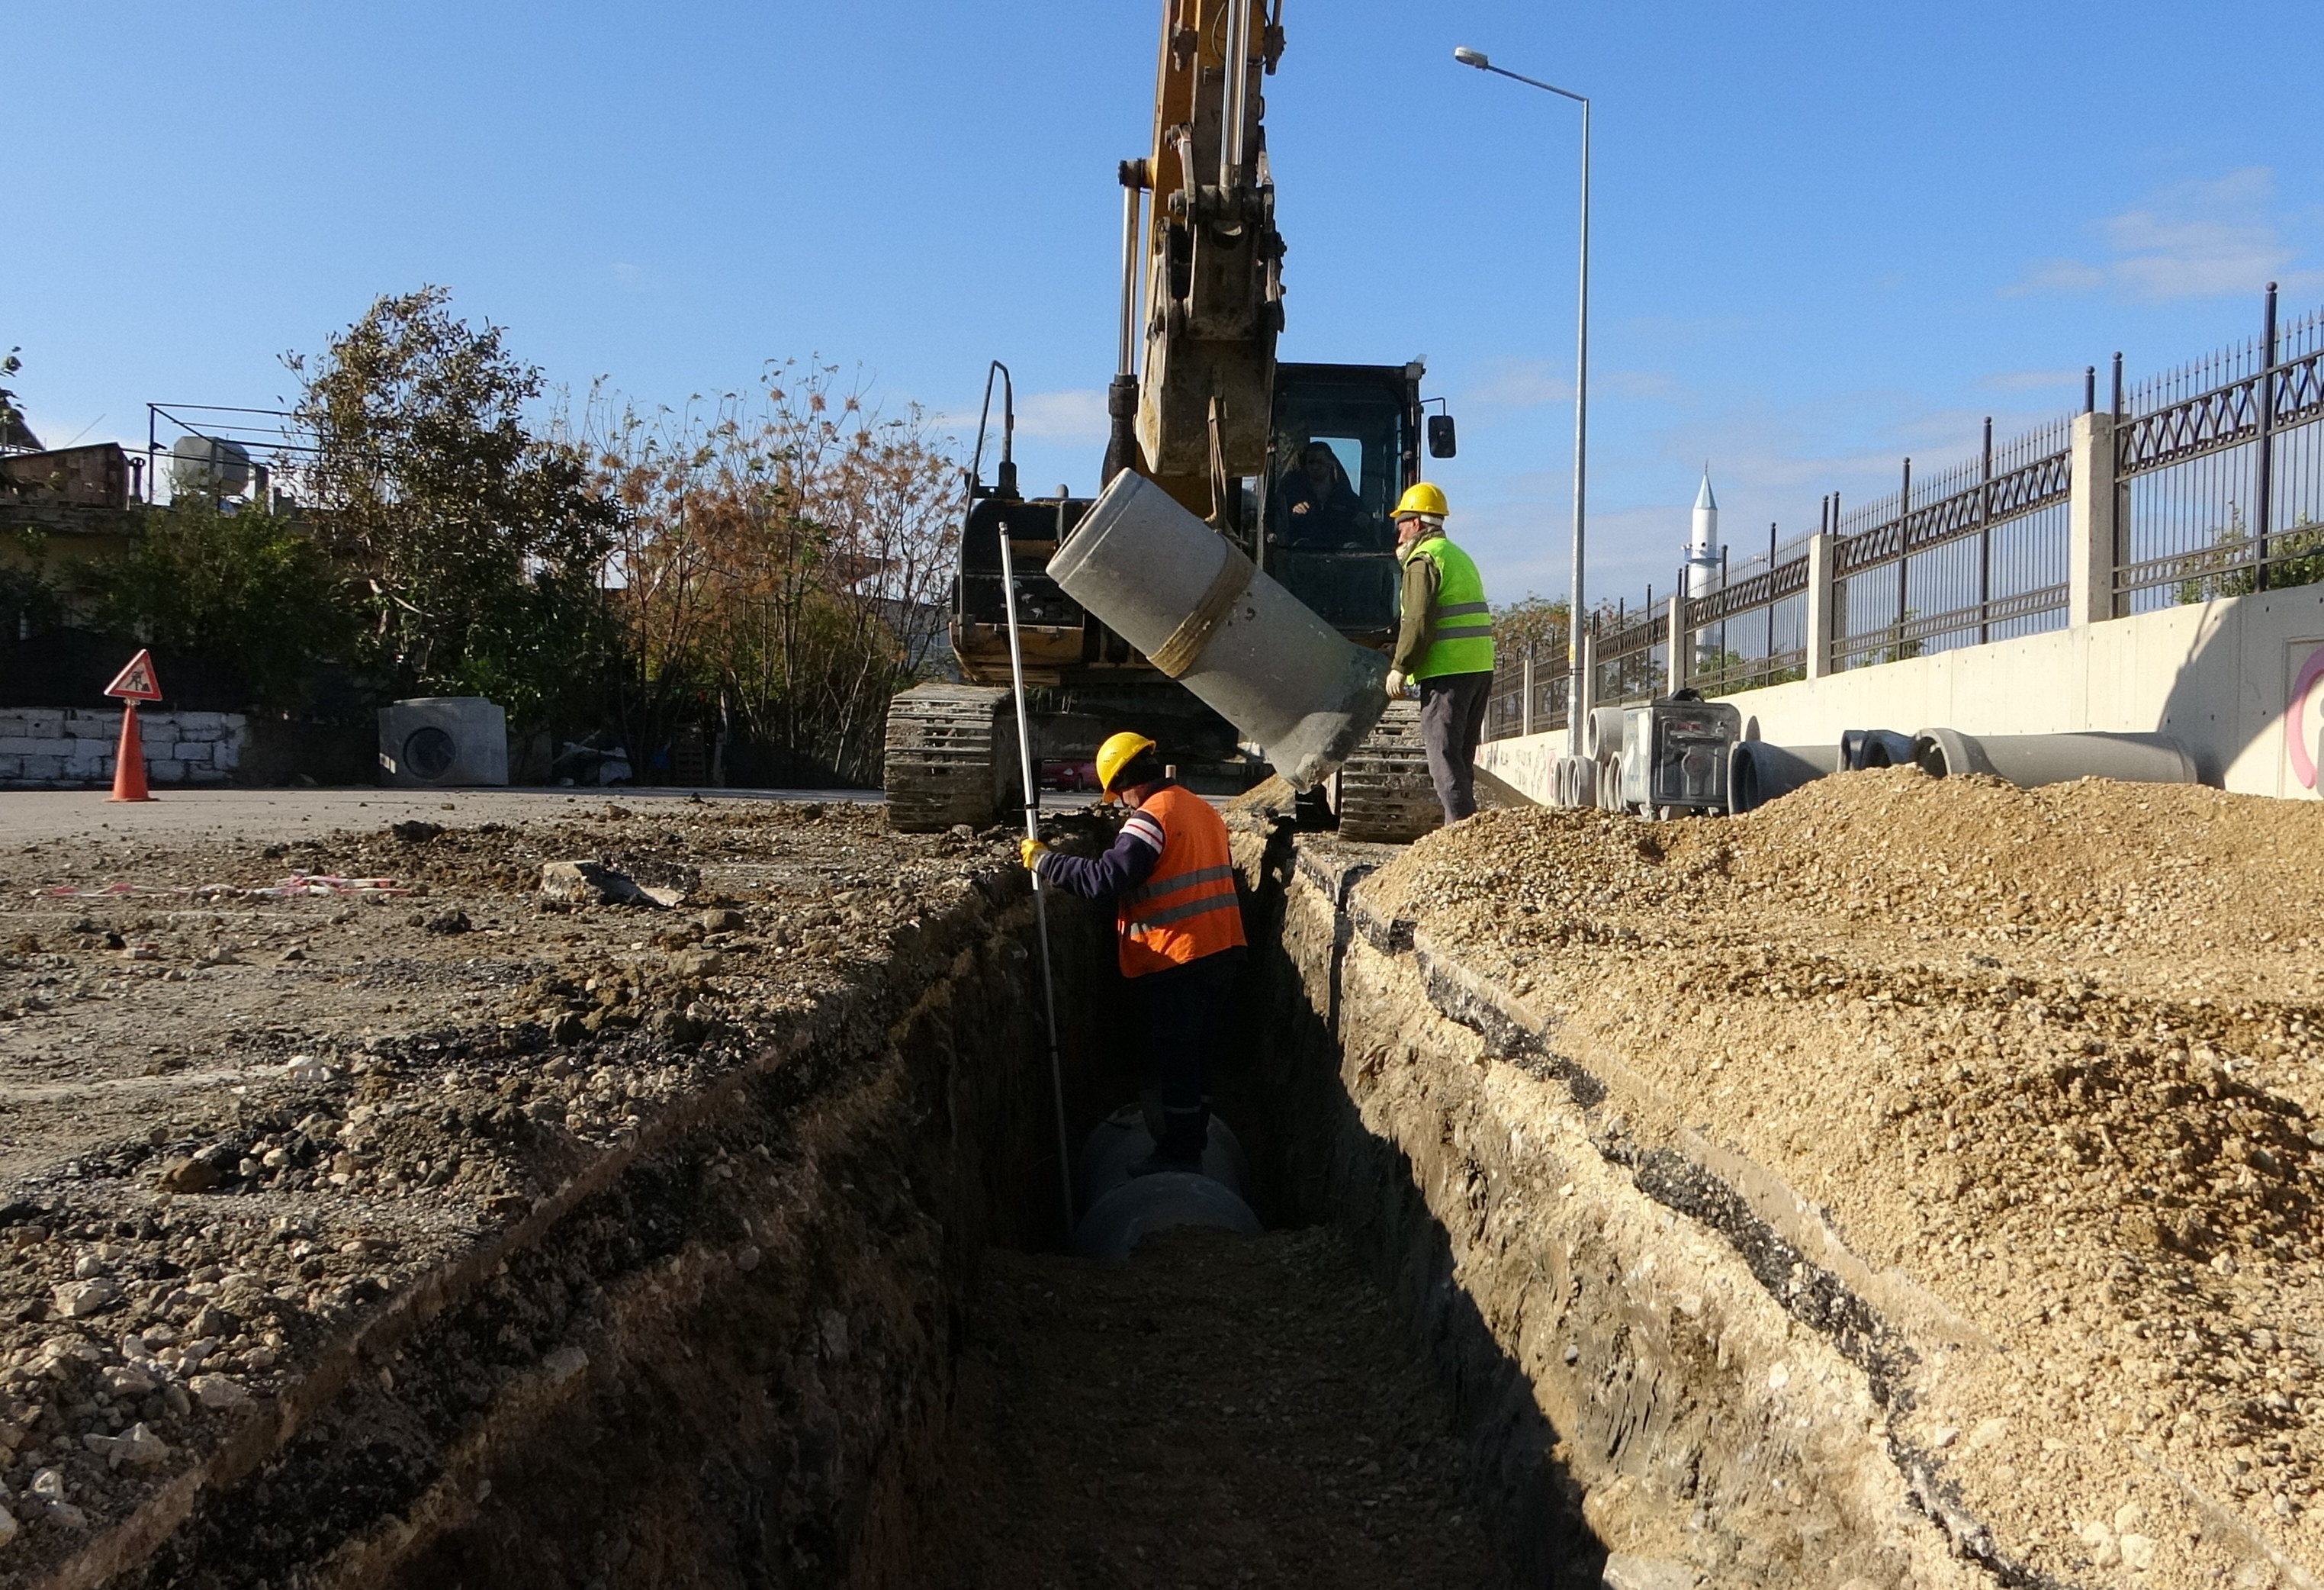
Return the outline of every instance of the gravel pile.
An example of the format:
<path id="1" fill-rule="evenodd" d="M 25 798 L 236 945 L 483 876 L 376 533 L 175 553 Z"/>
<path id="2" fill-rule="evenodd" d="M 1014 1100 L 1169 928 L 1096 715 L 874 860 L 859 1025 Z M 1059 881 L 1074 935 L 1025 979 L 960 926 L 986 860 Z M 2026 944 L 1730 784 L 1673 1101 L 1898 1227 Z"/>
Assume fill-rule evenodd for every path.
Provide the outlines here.
<path id="1" fill-rule="evenodd" d="M 422 1273 L 527 1211 L 588 1160 L 911 949 L 920 925 L 1015 857 L 1004 834 L 896 837 L 873 808 L 706 805 L 641 815 L 614 805 L 559 823 L 454 827 L 420 822 L 291 842 L 20 846 L 0 855 L 0 1160 L 9 1173 L 0 1189 L 0 1585 L 27 1581 L 198 1461 L 301 1377 L 320 1349 Z M 544 864 L 593 860 L 681 904 L 579 905 L 542 893 Z M 257 893 L 292 875 L 388 882 L 355 892 Z"/>
<path id="2" fill-rule="evenodd" d="M 2249 1530 L 2293 1562 L 2324 1564 L 2317 1489 L 2324 1459 L 2324 1219 L 2314 1177 L 2324 1151 L 2324 1012 L 2318 1003 L 2324 881 L 2324 808 L 2193 789 L 2086 781 L 2034 790 L 1896 770 L 1823 780 L 1740 819 L 1650 826 L 1592 812 L 1495 811 L 1422 842 L 1365 885 L 1370 910 L 1416 921 L 1559 1022 L 1552 1042 L 1578 1059 L 1616 1058 L 1657 1090 L 1665 1132 L 1688 1126 L 1767 1166 L 1819 1205 L 1857 1253 L 1923 1287 L 1990 1343 L 1974 1373 L 1926 1365 L 1919 1404 L 1898 1410 L 1894 1429 L 2039 1570 L 2065 1578 L 2209 1585 L 2223 1538 Z"/>

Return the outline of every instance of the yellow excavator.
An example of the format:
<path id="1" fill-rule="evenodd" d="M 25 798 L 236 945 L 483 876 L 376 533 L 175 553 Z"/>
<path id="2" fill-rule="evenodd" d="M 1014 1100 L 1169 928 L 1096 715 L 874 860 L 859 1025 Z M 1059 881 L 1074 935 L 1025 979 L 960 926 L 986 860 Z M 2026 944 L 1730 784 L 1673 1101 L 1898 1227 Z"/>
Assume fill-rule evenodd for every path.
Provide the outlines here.
<path id="1" fill-rule="evenodd" d="M 1422 365 L 1277 364 L 1284 252 L 1263 131 L 1263 84 L 1283 57 L 1282 1 L 1164 0 L 1152 148 L 1120 167 L 1124 217 L 1119 356 L 1109 393 L 1110 434 L 1102 480 L 1128 468 L 1151 478 L 1356 643 L 1386 649 L 1396 629 L 1398 576 L 1390 508 L 1418 476 L 1424 435 L 1431 456 L 1451 457 L 1456 441 L 1450 414 L 1424 410 Z M 1026 679 L 1032 694 L 1035 763 L 1084 761 L 1105 734 L 1129 726 L 1155 738 L 1193 787 L 1218 793 L 1246 788 L 1267 773 L 1258 748 L 1064 594 L 1045 569 L 1095 498 L 1021 495 L 1011 455 L 1014 396 L 1001 365 L 1001 439 L 992 481 L 982 478 L 983 433 L 972 466 L 949 633 L 964 683 L 922 685 L 895 697 L 888 717 L 884 779 L 891 825 L 909 832 L 986 825 L 1020 802 L 1014 719 L 1005 710 L 1010 666 L 1000 538 L 1009 537 Z M 1397 702 L 1337 777 L 1330 803 L 1343 835 L 1392 842 L 1417 837 L 1439 820 L 1411 703 Z"/>

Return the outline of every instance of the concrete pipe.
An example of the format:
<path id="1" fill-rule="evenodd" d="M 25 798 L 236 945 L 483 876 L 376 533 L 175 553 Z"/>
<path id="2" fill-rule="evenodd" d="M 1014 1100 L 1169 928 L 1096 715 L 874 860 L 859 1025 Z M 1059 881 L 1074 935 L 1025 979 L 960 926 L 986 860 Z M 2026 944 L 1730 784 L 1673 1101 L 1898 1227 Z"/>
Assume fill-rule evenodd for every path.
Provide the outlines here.
<path id="1" fill-rule="evenodd" d="M 1618 759 L 1623 747 L 1626 721 L 1626 708 L 1618 706 L 1592 707 L 1586 723 L 1586 755 L 1601 763 Z"/>
<path id="2" fill-rule="evenodd" d="M 1923 772 L 1937 777 L 1972 772 L 1998 776 L 2023 789 L 2091 777 L 2136 782 L 2199 783 L 2197 765 L 2175 740 L 2166 735 L 2146 733 L 2077 733 L 2045 735 L 1971 736 L 1951 729 L 1925 729 L 1914 736 L 1914 760 Z"/>
<path id="3" fill-rule="evenodd" d="M 1915 760 L 1915 737 L 1899 732 L 1876 729 L 1844 731 L 1840 746 L 1840 769 L 1852 772 L 1911 765 Z"/>
<path id="4" fill-rule="evenodd" d="M 1091 1132 L 1081 1153 L 1077 1189 L 1083 1209 L 1092 1208 L 1113 1189 L 1131 1180 L 1128 1169 L 1154 1151 L 1155 1140 L 1142 1104 L 1133 1104 L 1118 1110 Z M 1214 1115 L 1210 1122 L 1202 1172 L 1240 1197 L 1248 1188 L 1248 1160 L 1237 1137 L 1225 1122 Z"/>
<path id="5" fill-rule="evenodd" d="M 1104 1195 L 1080 1220 L 1073 1235 L 1072 1251 L 1080 1257 L 1102 1260 L 1127 1260 L 1146 1237 L 1168 1228 L 1202 1227 L 1255 1236 L 1264 1229 L 1247 1204 L 1228 1188 L 1203 1174 L 1164 1172 L 1128 1180 Z"/>
<path id="6" fill-rule="evenodd" d="M 1598 803 L 1597 781 L 1600 770 L 1597 763 L 1588 757 L 1559 757 L 1554 765 L 1554 806 L 1570 809 L 1593 809 Z"/>
<path id="7" fill-rule="evenodd" d="M 1386 658 L 1353 643 L 1252 563 L 1238 548 L 1149 481 L 1126 470 L 1107 488 L 1046 568 L 1061 589 L 1261 747 L 1277 772 L 1303 791 L 1325 780 L 1360 744 L 1386 710 Z"/>
<path id="8" fill-rule="evenodd" d="M 1757 741 L 1745 741 L 1729 748 L 1728 775 L 1729 812 L 1741 816 L 1814 780 L 1838 772 L 1842 765 L 1840 746 L 1778 746 Z"/>

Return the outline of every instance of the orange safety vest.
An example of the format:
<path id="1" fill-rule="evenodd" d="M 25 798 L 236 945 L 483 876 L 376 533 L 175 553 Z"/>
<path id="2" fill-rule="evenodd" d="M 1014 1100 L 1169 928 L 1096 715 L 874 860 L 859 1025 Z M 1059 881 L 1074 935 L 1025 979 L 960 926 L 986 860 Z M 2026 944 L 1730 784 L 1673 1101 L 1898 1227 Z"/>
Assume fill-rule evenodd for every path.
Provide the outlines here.
<path id="1" fill-rule="evenodd" d="M 1246 943 L 1225 824 L 1204 800 L 1182 787 L 1170 784 L 1139 808 L 1161 824 L 1165 845 L 1151 874 L 1141 885 L 1122 894 L 1118 901 L 1119 965 L 1124 976 L 1134 977 L 1164 971 Z"/>

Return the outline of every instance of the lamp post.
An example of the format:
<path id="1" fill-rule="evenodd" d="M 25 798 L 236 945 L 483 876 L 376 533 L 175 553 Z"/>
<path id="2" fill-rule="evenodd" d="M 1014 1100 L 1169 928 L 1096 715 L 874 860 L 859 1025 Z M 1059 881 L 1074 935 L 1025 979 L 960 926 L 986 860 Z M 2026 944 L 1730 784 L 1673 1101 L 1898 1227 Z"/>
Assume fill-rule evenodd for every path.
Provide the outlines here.
<path id="1" fill-rule="evenodd" d="M 1582 712 L 1583 699 L 1582 627 L 1585 609 L 1584 583 L 1590 208 L 1590 101 L 1586 97 L 1494 65 L 1484 52 L 1463 46 L 1452 51 L 1459 63 L 1504 77 L 1571 100 L 1581 106 L 1581 166 L 1578 293 L 1570 605 L 1568 632 L 1568 754 L 1582 756 L 1585 745 Z"/>

